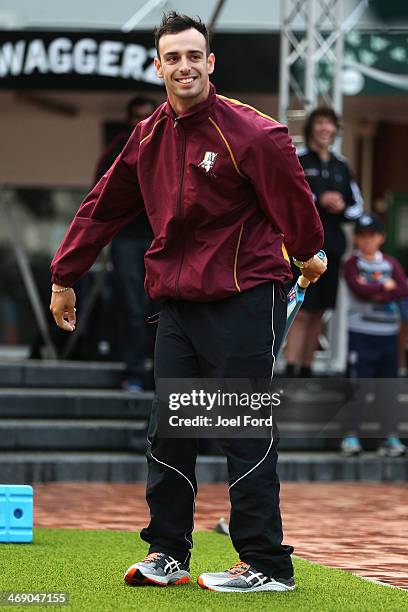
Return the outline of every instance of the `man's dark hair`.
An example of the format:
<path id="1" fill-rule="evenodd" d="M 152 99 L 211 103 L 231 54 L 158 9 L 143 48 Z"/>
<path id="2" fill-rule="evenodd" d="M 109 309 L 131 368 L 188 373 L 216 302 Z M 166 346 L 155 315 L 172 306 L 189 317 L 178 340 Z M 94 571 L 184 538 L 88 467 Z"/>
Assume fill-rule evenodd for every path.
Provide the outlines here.
<path id="1" fill-rule="evenodd" d="M 126 115 L 129 119 L 131 117 L 133 108 L 139 106 L 147 105 L 147 104 L 151 105 L 152 109 L 152 113 L 155 110 L 157 105 L 155 101 L 151 98 L 141 96 L 137 96 L 129 100 L 126 107 Z"/>
<path id="2" fill-rule="evenodd" d="M 320 117 L 326 118 L 332 122 L 335 126 L 337 131 L 339 130 L 340 126 L 340 120 L 338 116 L 335 111 L 331 108 L 322 106 L 315 109 L 311 112 L 307 118 L 303 128 L 305 141 L 307 143 L 309 143 L 312 137 L 313 128 L 315 120 Z"/>
<path id="3" fill-rule="evenodd" d="M 193 28 L 199 31 L 204 37 L 206 41 L 207 53 L 208 57 L 210 50 L 209 35 L 206 26 L 199 17 L 192 18 L 186 15 L 178 13 L 175 11 L 170 11 L 163 14 L 162 20 L 159 26 L 155 28 L 154 34 L 155 38 L 155 44 L 158 56 L 159 56 L 159 41 L 162 36 L 168 34 L 174 34 Z"/>

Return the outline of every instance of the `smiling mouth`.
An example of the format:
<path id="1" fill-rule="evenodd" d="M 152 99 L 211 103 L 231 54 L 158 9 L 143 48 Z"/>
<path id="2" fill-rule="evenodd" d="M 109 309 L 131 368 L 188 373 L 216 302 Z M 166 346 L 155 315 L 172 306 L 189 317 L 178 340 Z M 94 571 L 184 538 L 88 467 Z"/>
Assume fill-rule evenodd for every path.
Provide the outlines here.
<path id="1" fill-rule="evenodd" d="M 194 81 L 197 77 L 195 76 L 191 76 L 189 77 L 180 78 L 174 79 L 178 82 L 185 85 L 193 83 Z"/>

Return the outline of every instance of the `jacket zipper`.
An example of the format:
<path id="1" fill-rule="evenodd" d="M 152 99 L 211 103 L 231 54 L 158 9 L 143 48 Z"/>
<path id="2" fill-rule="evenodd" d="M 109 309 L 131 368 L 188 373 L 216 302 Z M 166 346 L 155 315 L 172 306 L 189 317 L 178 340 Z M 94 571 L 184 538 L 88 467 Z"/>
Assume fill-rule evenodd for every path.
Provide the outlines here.
<path id="1" fill-rule="evenodd" d="M 177 117 L 174 122 L 174 129 L 179 125 L 182 133 L 182 145 L 181 168 L 179 188 L 177 196 L 177 216 L 180 220 L 183 218 L 182 211 L 182 196 L 184 179 L 185 169 L 186 143 L 186 138 L 184 128 L 181 123 L 177 122 Z M 176 287 L 176 295 L 179 299 L 180 295 L 179 286 L 179 281 L 184 258 L 185 252 L 185 247 L 184 240 L 182 240 L 181 247 L 181 255 L 180 262 L 176 278 L 175 289 Z M 183 231 L 181 226 L 181 232 Z"/>

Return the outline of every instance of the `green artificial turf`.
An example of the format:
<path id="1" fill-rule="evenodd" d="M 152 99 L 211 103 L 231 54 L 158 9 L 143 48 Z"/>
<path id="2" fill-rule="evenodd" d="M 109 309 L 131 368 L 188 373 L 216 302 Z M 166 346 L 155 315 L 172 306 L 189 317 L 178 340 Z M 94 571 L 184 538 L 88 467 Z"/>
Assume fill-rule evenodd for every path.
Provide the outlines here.
<path id="1" fill-rule="evenodd" d="M 0 544 L 0 591 L 29 592 L 69 592 L 71 606 L 9 606 L 3 610 L 49 609 L 105 612 L 109 611 L 194 612 L 270 610 L 277 611 L 318 612 L 402 612 L 408 610 L 408 593 L 370 583 L 345 572 L 324 567 L 295 558 L 297 588 L 295 592 L 280 593 L 226 594 L 202 590 L 196 583 L 197 576 L 204 571 L 219 571 L 233 564 L 237 559 L 228 537 L 219 534 L 200 532 L 195 534 L 195 545 L 191 568 L 193 579 L 191 584 L 172 587 L 129 587 L 123 583 L 123 573 L 129 565 L 141 559 L 146 554 L 146 546 L 139 538 L 137 533 L 110 531 L 83 531 L 63 529 L 36 529 L 34 544 Z"/>

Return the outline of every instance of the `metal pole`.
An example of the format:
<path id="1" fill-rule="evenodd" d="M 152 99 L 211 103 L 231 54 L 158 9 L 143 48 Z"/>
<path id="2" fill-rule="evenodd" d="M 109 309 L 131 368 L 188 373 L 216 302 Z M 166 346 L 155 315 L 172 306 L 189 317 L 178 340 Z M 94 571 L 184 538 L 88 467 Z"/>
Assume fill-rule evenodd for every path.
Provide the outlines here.
<path id="1" fill-rule="evenodd" d="M 280 63 L 279 86 L 279 119 L 280 123 L 286 124 L 287 120 L 287 112 L 289 105 L 289 90 L 290 86 L 289 73 L 289 67 L 287 59 L 289 55 L 289 39 L 287 34 L 288 26 L 288 14 L 289 4 L 284 0 L 280 0 L 280 7 L 281 32 L 280 39 Z"/>
<path id="2" fill-rule="evenodd" d="M 210 21 L 207 28 L 209 34 L 210 40 L 213 38 L 215 26 L 221 11 L 225 4 L 226 0 L 218 0 L 218 2 L 211 17 Z"/>
<path id="3" fill-rule="evenodd" d="M 18 226 L 15 220 L 12 207 L 8 205 L 8 194 L 6 191 L 6 197 L 2 194 L 1 202 L 3 211 L 3 215 L 13 248 L 27 294 L 32 307 L 37 324 L 46 348 L 46 358 L 56 360 L 57 358 L 57 352 L 50 336 L 48 323 L 46 318 L 38 291 L 25 249 L 24 248 L 18 232 Z"/>
<path id="4" fill-rule="evenodd" d="M 305 109 L 308 113 L 316 104 L 315 62 L 314 57 L 316 45 L 315 31 L 315 27 L 319 27 L 316 23 L 316 0 L 308 0 L 307 23 L 307 44 L 306 55 L 305 78 Z"/>
<path id="5" fill-rule="evenodd" d="M 342 26 L 344 15 L 344 0 L 337 0 L 335 17 L 336 19 L 336 29 L 338 34 L 335 46 L 335 71 L 333 89 L 333 103 L 334 109 L 340 116 L 342 113 L 343 106 L 342 83 L 342 65 L 344 41 Z"/>
<path id="6" fill-rule="evenodd" d="M 144 3 L 138 11 L 131 16 L 124 24 L 121 28 L 122 31 L 126 33 L 129 32 L 153 10 L 158 6 L 166 4 L 167 0 L 150 0 Z"/>

